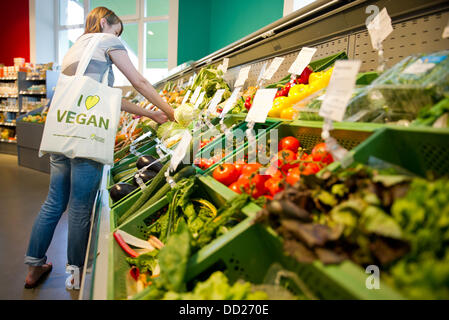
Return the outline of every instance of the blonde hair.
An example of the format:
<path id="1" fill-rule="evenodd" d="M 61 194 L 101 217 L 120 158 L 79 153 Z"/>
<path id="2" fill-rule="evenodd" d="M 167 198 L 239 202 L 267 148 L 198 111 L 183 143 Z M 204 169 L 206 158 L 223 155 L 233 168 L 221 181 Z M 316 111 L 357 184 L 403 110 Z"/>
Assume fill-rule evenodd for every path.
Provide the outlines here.
<path id="1" fill-rule="evenodd" d="M 111 10 L 105 7 L 97 7 L 90 11 L 86 19 L 84 34 L 91 33 L 102 33 L 102 28 L 100 22 L 102 18 L 105 18 L 107 23 L 110 25 L 114 25 L 115 24 L 120 23 L 121 27 L 119 37 L 123 31 L 123 23 L 119 17 Z"/>

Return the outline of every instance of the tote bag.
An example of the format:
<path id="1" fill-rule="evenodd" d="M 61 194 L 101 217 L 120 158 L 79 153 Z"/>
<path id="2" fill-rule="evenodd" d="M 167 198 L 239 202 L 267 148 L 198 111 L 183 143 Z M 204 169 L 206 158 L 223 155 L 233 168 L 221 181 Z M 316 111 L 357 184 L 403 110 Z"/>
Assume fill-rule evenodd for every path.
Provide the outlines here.
<path id="1" fill-rule="evenodd" d="M 87 158 L 105 164 L 113 165 L 115 138 L 120 115 L 122 91 L 116 88 L 112 88 L 107 85 L 108 70 L 106 71 L 101 83 L 83 75 L 99 42 L 104 34 L 96 33 L 90 40 L 80 61 L 74 76 L 67 76 L 61 73 L 59 77 L 53 98 L 47 116 L 39 152 L 40 157 L 47 153 L 62 154 L 69 158 Z"/>

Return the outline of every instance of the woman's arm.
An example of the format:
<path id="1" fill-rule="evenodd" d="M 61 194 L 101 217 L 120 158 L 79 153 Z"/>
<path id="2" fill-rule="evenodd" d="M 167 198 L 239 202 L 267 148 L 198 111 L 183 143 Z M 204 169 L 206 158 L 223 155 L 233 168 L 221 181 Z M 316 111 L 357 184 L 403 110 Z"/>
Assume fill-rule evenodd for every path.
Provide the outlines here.
<path id="1" fill-rule="evenodd" d="M 150 102 L 161 110 L 167 115 L 170 120 L 174 121 L 174 111 L 172 107 L 165 101 L 161 97 L 154 88 L 136 69 L 132 63 L 126 51 L 124 50 L 114 50 L 109 53 L 112 61 L 118 68 L 126 77 L 137 91 L 150 101 Z"/>
<path id="2" fill-rule="evenodd" d="M 164 112 L 160 111 L 150 111 L 140 107 L 132 103 L 125 99 L 122 99 L 121 110 L 124 111 L 141 116 L 144 116 L 152 119 L 160 124 L 164 123 L 164 122 L 168 121 L 168 117 L 167 116 Z"/>

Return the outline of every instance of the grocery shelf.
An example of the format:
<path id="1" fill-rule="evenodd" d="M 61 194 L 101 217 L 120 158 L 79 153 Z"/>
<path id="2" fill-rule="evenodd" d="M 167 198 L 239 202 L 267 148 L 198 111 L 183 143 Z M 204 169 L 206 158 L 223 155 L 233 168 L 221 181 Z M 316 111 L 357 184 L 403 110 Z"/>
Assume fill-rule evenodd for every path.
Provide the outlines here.
<path id="1" fill-rule="evenodd" d="M 46 95 L 46 92 L 41 92 L 25 91 L 20 91 L 20 94 L 23 95 Z"/>
<path id="2" fill-rule="evenodd" d="M 0 95 L 0 98 L 18 98 L 18 95 L 10 95 L 6 94 L 4 95 Z"/>
<path id="3" fill-rule="evenodd" d="M 0 108 L 0 112 L 19 112 L 19 109 L 17 108 L 1 107 Z"/>
<path id="4" fill-rule="evenodd" d="M 16 123 L 1 122 L 0 121 L 0 126 L 5 126 L 16 127 Z"/>
<path id="5" fill-rule="evenodd" d="M 1 76 L 0 81 L 10 81 L 17 80 L 17 77 L 2 77 Z"/>
<path id="6" fill-rule="evenodd" d="M 17 144 L 17 140 L 1 139 L 0 138 L 0 142 L 4 143 Z"/>

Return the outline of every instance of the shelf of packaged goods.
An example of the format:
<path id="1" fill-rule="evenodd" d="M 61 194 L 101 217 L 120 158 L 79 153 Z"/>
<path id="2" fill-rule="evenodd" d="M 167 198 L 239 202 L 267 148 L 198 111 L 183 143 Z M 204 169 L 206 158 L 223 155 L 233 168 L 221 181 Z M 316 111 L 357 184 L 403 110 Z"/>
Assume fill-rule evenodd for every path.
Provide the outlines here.
<path id="1" fill-rule="evenodd" d="M 0 95 L 0 98 L 18 98 L 18 95 L 16 94 L 12 95 L 6 94 L 2 94 L 4 95 Z"/>
<path id="2" fill-rule="evenodd" d="M 17 80 L 17 77 L 2 77 L 1 76 L 0 81 L 4 80 L 11 81 L 9 80 L 13 81 L 11 80 Z"/>
<path id="3" fill-rule="evenodd" d="M 16 127 L 16 123 L 1 122 L 0 121 L 0 126 L 5 126 Z"/>
<path id="4" fill-rule="evenodd" d="M 20 94 L 23 95 L 46 95 L 46 92 L 41 92 L 25 91 L 21 91 Z"/>
<path id="5" fill-rule="evenodd" d="M 47 79 L 45 78 L 34 78 L 30 77 L 32 78 L 27 78 L 24 80 L 29 81 L 44 81 Z"/>
<path id="6" fill-rule="evenodd" d="M 0 112 L 19 112 L 19 109 L 18 108 L 4 107 L 0 107 Z"/>
<path id="7" fill-rule="evenodd" d="M 0 142 L 3 143 L 17 144 L 17 140 L 1 139 L 0 138 Z"/>

